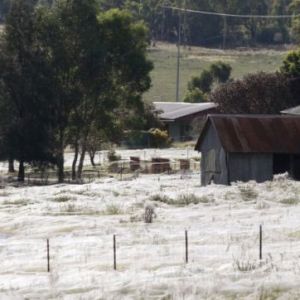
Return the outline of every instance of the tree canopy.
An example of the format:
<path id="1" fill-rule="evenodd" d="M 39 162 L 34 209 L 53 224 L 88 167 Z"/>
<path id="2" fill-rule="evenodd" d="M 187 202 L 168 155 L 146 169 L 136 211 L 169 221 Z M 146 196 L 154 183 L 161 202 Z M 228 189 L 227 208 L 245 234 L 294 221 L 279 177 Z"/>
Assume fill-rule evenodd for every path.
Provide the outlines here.
<path id="1" fill-rule="evenodd" d="M 281 44 L 293 41 L 299 42 L 299 18 L 287 19 L 228 18 L 224 18 L 219 16 L 194 14 L 176 11 L 164 8 L 164 6 L 186 7 L 193 10 L 202 10 L 212 12 L 235 14 L 270 15 L 278 15 L 295 14 L 300 12 L 299 0 L 245 0 L 241 1 L 231 0 L 211 0 L 197 1 L 187 0 L 183 1 L 173 0 L 96 0 L 96 4 L 103 12 L 113 8 L 125 9 L 131 13 L 135 20 L 143 20 L 150 30 L 150 36 L 153 41 L 158 40 L 173 42 L 178 41 L 178 28 L 180 28 L 182 35 L 184 44 L 195 45 L 210 45 L 214 46 L 218 45 L 227 46 L 251 46 L 257 43 L 266 44 Z M 0 17 L 3 22 L 9 10 L 11 0 L 0 0 Z M 37 5 L 55 5 L 56 0 L 37 0 Z"/>
<path id="2" fill-rule="evenodd" d="M 188 91 L 184 99 L 185 102 L 190 102 L 194 103 L 207 101 L 208 95 L 211 91 L 214 86 L 228 82 L 230 79 L 232 68 L 230 65 L 221 61 L 210 64 L 208 69 L 203 69 L 199 76 L 195 76 L 191 78 L 191 79 L 188 83 Z"/>
<path id="3" fill-rule="evenodd" d="M 148 32 L 143 23 L 134 21 L 130 13 L 115 9 L 101 12 L 97 0 L 57 0 L 51 5 L 36 6 L 36 1 L 15 0 L 12 4 L 12 9 L 7 17 L 3 39 L 0 45 L 0 64 L 2 68 L 1 78 L 0 115 L 10 116 L 1 123 L 0 133 L 1 143 L 6 144 L 7 153 L 23 163 L 19 180 L 24 180 L 24 162 L 38 161 L 57 164 L 59 181 L 64 181 L 64 149 L 67 144 L 74 146 L 75 154 L 73 165 L 73 178 L 80 178 L 85 155 L 91 146 L 93 138 L 112 140 L 124 130 L 124 125 L 134 111 L 143 115 L 144 107 L 141 96 L 150 86 L 149 74 L 153 64 L 146 58 L 146 51 Z"/>
<path id="4" fill-rule="evenodd" d="M 290 81 L 287 76 L 281 73 L 268 73 L 260 72 L 255 74 L 247 74 L 244 78 L 227 83 L 216 88 L 209 96 L 209 100 L 218 104 L 220 112 L 224 113 L 239 114 L 278 114 L 283 110 L 289 107 L 297 106 L 297 99 L 292 95 Z"/>

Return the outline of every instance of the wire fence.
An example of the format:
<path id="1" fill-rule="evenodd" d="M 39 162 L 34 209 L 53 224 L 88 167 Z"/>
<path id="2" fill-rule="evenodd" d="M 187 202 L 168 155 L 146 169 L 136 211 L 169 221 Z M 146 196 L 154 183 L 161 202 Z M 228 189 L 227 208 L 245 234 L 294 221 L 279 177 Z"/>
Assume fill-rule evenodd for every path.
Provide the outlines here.
<path id="1" fill-rule="evenodd" d="M 145 175 L 155 175 L 159 176 L 176 174 L 180 176 L 183 176 L 191 174 L 200 174 L 200 161 L 193 159 L 178 159 L 154 158 L 150 161 L 146 160 L 142 160 L 138 157 L 131 157 L 128 159 L 124 159 L 105 163 L 94 167 L 86 168 L 83 171 L 80 179 L 74 179 L 71 171 L 66 171 L 64 175 L 66 183 L 90 183 L 98 178 L 111 177 L 121 180 L 133 180 Z M 30 171 L 26 173 L 25 180 L 26 184 L 39 185 L 48 185 L 57 183 L 57 172 L 54 170 L 44 170 L 42 171 L 39 170 L 35 171 Z M 16 177 L 11 177 L 8 179 L 16 181 Z"/>
<path id="2" fill-rule="evenodd" d="M 147 233 L 135 235 L 131 232 L 109 235 L 76 237 L 58 237 L 50 239 L 30 239 L 11 242 L 3 240 L 0 244 L 2 249 L 1 262 L 1 272 L 22 272 L 32 274 L 33 270 L 36 272 L 69 271 L 80 268 L 85 269 L 108 271 L 116 270 L 121 271 L 134 270 L 139 271 L 146 270 L 150 271 L 172 266 L 182 266 L 186 264 L 195 264 L 207 268 L 217 268 L 221 265 L 231 263 L 234 269 L 244 272 L 251 271 L 267 265 L 271 267 L 276 265 L 282 268 L 290 268 L 288 261 L 299 256 L 298 250 L 300 245 L 300 241 L 294 241 L 294 247 L 290 246 L 284 253 L 282 247 L 272 240 L 272 229 L 262 232 L 262 227 L 258 225 L 256 230 L 241 234 L 237 232 L 231 235 L 232 239 L 224 243 L 218 234 L 214 234 L 216 239 L 208 241 L 207 233 L 195 230 L 163 233 L 148 228 Z M 247 241 L 247 247 L 246 254 L 241 252 L 243 241 Z"/>
<path id="3" fill-rule="evenodd" d="M 91 165 L 88 158 L 86 158 L 80 179 L 74 177 L 70 166 L 72 165 L 73 153 L 71 152 L 66 153 L 66 165 L 64 175 L 64 179 L 65 183 L 70 183 L 78 184 L 90 183 L 97 179 L 107 177 L 113 177 L 119 180 L 126 180 L 135 179 L 144 175 L 156 175 L 160 176 L 166 174 L 170 175 L 175 174 L 182 176 L 192 173 L 200 174 L 200 157 L 198 153 L 194 152 L 193 148 L 187 147 L 188 148 L 177 149 L 173 148 L 167 149 L 146 149 L 124 150 L 119 150 L 115 152 L 115 159 L 110 159 L 109 155 L 111 151 L 106 150 L 100 151 L 95 154 L 95 166 Z M 46 185 L 58 183 L 56 168 L 33 169 L 29 166 L 26 166 L 25 183 L 32 185 Z M 13 183 L 17 181 L 16 174 L 7 173 L 8 165 L 4 161 L 0 165 L 2 186 L 9 182 Z"/>

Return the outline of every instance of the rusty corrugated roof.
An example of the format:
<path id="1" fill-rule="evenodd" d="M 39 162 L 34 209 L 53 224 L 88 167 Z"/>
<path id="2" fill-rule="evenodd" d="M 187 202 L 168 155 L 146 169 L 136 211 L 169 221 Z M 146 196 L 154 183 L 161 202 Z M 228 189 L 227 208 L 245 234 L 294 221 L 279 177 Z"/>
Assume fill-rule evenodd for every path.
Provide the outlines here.
<path id="1" fill-rule="evenodd" d="M 199 150 L 207 128 L 210 124 L 215 128 L 224 149 L 229 152 L 248 153 L 300 153 L 300 117 L 290 116 L 264 115 L 209 115 L 200 136 L 195 149 Z"/>

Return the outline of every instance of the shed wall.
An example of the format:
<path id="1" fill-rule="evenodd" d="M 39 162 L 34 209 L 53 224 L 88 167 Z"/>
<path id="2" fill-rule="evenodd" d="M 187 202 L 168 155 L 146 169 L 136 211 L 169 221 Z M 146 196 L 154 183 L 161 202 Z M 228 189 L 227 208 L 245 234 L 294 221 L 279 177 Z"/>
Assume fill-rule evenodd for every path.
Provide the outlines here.
<path id="1" fill-rule="evenodd" d="M 254 180 L 258 182 L 261 182 L 273 179 L 273 154 L 252 154 L 242 153 L 229 153 L 228 156 L 228 160 L 229 176 L 230 182 L 241 181 L 245 182 L 250 180 Z"/>
<path id="2" fill-rule="evenodd" d="M 169 133 L 169 136 L 175 141 L 180 141 L 180 125 L 176 122 L 172 122 L 174 123 L 169 123 L 169 127 L 168 125 L 169 131 L 168 129 Z"/>
<path id="3" fill-rule="evenodd" d="M 193 119 L 189 120 L 190 119 L 181 119 L 173 122 L 168 123 L 168 132 L 170 137 L 175 141 L 184 141 L 194 138 L 192 137 L 196 138 L 195 134 L 193 133 L 193 129 L 192 122 L 193 124 Z"/>
<path id="4" fill-rule="evenodd" d="M 204 186 L 209 184 L 213 182 L 217 184 L 228 184 L 228 177 L 226 153 L 222 147 L 218 136 L 214 128 L 210 125 L 206 131 L 205 135 L 204 135 L 200 150 L 202 154 L 201 159 L 201 182 Z"/>

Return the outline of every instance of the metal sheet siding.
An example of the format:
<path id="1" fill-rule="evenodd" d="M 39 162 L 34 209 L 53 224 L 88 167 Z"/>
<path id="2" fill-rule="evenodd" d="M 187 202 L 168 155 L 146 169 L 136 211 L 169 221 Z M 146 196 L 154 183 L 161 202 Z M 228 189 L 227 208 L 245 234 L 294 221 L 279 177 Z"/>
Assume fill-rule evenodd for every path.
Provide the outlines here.
<path id="1" fill-rule="evenodd" d="M 228 174 L 226 160 L 226 153 L 222 147 L 219 138 L 216 133 L 212 126 L 208 126 L 208 127 L 205 133 L 201 149 L 202 154 L 201 159 L 201 184 L 205 186 L 211 183 L 212 181 L 217 184 L 228 184 Z"/>
<path id="2" fill-rule="evenodd" d="M 234 153 L 230 153 L 228 163 L 230 178 L 230 182 L 242 181 L 246 182 L 250 180 L 254 180 L 258 182 L 262 182 L 273 179 L 273 154 L 256 154 Z"/>
<path id="3" fill-rule="evenodd" d="M 218 148 L 222 147 L 220 140 L 216 131 L 213 127 L 212 124 L 208 124 L 208 126 L 206 127 L 201 146 L 198 150 L 201 151 L 207 151 L 211 149 Z"/>

